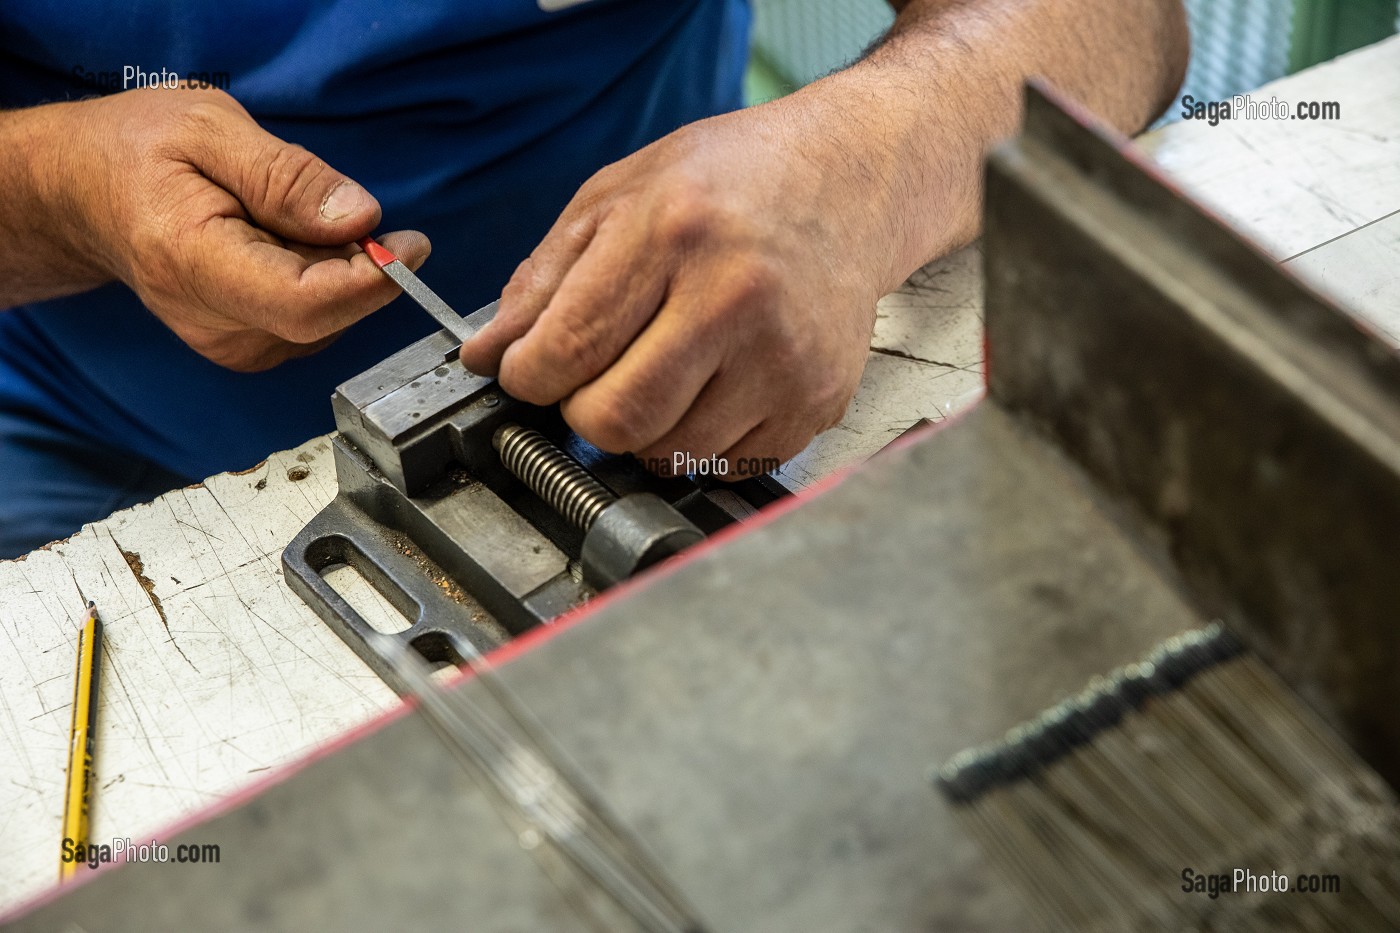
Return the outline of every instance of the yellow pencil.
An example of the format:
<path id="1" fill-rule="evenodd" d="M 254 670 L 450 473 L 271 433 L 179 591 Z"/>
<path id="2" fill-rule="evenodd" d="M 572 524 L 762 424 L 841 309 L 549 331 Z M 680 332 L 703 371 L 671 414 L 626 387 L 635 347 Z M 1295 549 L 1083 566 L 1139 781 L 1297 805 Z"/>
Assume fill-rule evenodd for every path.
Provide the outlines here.
<path id="1" fill-rule="evenodd" d="M 95 745 L 102 632 L 102 625 L 94 603 L 89 601 L 86 618 L 79 636 L 70 737 L 70 743 L 60 865 L 60 880 L 65 880 L 75 872 L 83 860 L 72 856 L 82 847 L 87 846 Z"/>

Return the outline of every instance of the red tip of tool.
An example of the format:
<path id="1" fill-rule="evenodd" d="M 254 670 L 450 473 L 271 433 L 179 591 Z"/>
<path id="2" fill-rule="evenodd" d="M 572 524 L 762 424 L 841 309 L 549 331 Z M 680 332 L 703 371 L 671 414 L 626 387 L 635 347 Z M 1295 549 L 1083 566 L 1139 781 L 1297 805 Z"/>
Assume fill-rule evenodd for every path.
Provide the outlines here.
<path id="1" fill-rule="evenodd" d="M 358 244 L 377 266 L 382 269 L 388 264 L 398 259 L 393 253 L 370 237 L 366 236 L 358 241 Z"/>

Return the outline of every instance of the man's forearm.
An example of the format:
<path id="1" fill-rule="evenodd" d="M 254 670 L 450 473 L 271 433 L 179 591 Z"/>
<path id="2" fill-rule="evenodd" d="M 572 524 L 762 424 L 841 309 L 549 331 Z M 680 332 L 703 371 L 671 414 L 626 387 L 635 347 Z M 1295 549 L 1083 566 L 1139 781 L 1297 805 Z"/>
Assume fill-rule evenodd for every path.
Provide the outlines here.
<path id="1" fill-rule="evenodd" d="M 59 181 L 63 162 L 73 159 L 86 143 L 72 136 L 65 110 L 74 104 L 54 104 L 16 111 L 0 112 L 0 176 L 7 181 L 0 189 L 0 267 L 6 271 L 0 278 L 0 309 L 80 292 L 100 285 L 111 279 L 78 244 L 71 192 Z"/>
<path id="2" fill-rule="evenodd" d="M 974 238 L 980 217 L 981 159 L 989 146 L 1012 133 L 1020 120 L 1023 81 L 1030 76 L 1041 75 L 1123 132 L 1138 132 L 1164 109 L 1181 82 L 1189 52 L 1189 36 L 1180 0 L 891 0 L 900 13 L 888 37 L 861 62 L 802 90 L 817 108 L 832 107 L 831 119 L 854 122 L 851 171 L 887 178 L 888 203 L 870 206 L 888 212 L 894 249 L 887 284 L 892 288 L 925 262 Z"/>

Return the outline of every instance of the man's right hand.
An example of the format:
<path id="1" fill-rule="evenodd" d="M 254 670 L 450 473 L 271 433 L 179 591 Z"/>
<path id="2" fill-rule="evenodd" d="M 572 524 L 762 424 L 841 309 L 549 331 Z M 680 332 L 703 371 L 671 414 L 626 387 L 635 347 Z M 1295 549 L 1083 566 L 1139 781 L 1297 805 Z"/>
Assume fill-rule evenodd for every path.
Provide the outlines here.
<path id="1" fill-rule="evenodd" d="M 9 288 L 0 290 L 0 307 L 80 291 L 113 279 L 123 280 L 166 325 L 201 355 L 232 370 L 257 371 L 322 348 L 346 327 L 392 300 L 399 291 L 353 243 L 373 230 L 380 218 L 380 206 L 367 191 L 307 151 L 264 132 L 234 99 L 221 90 L 140 89 L 82 102 L 49 105 L 0 115 L 0 144 L 25 146 L 19 173 L 27 197 L 0 197 L 0 227 L 8 240 L 0 248 L 5 267 L 26 269 Z M 410 268 L 418 268 L 430 251 L 425 235 L 401 230 L 379 238 Z"/>

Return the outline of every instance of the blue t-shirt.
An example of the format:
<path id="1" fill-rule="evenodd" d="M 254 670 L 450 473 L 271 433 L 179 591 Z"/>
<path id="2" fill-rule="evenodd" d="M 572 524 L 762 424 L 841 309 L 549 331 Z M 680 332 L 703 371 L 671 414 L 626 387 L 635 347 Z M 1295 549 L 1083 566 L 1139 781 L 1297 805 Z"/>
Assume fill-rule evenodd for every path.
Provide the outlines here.
<path id="1" fill-rule="evenodd" d="M 739 106 L 749 20 L 748 0 L 430 0 L 408 3 L 379 0 L 241 0 L 217 4 L 138 0 L 40 0 L 0 7 L 0 107 L 13 108 L 119 90 L 124 65 L 191 76 L 227 74 L 229 92 L 271 133 L 307 148 L 373 192 L 383 207 L 382 229 L 415 228 L 429 234 L 434 252 L 419 274 L 463 314 L 497 297 L 515 266 L 537 244 L 579 185 L 597 170 L 685 123 Z M 108 446 L 132 452 L 191 478 L 242 467 L 332 428 L 329 394 L 335 386 L 435 328 L 428 316 L 402 298 L 356 325 L 324 352 L 257 374 L 238 374 L 209 363 L 185 346 L 120 284 L 84 294 L 0 313 L 0 381 L 34 401 L 34 409 Z"/>

